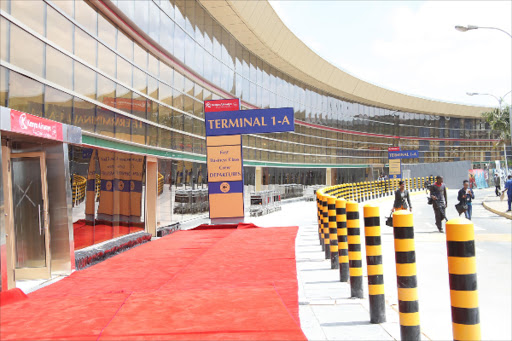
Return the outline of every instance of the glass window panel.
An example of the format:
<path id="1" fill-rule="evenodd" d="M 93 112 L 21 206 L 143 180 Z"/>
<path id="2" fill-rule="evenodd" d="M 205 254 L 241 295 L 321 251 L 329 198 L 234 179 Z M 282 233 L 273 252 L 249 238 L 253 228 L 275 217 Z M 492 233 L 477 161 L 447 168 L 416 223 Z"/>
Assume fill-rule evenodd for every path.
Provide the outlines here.
<path id="1" fill-rule="evenodd" d="M 41 35 L 45 36 L 45 14 L 46 4 L 42 1 L 10 1 L 11 9 L 11 15 L 22 22 Z"/>
<path id="2" fill-rule="evenodd" d="M 212 53 L 212 35 L 213 31 L 212 24 L 212 20 L 211 16 L 207 15 L 205 15 L 204 22 L 204 28 L 205 32 L 204 37 L 204 47 L 208 52 Z"/>
<path id="3" fill-rule="evenodd" d="M 40 83 L 12 71 L 9 74 L 9 83 L 8 104 L 10 108 L 31 114 L 38 116 L 42 116 L 43 110 L 43 98 L 44 86 Z"/>
<path id="4" fill-rule="evenodd" d="M 163 62 L 160 62 L 160 80 L 170 85 L 174 84 L 173 83 L 173 74 L 174 70 L 169 66 Z"/>
<path id="5" fill-rule="evenodd" d="M 59 1 L 54 3 L 64 12 L 69 16 L 72 18 L 74 17 L 74 0 L 59 0 Z"/>
<path id="6" fill-rule="evenodd" d="M 55 89 L 51 87 L 46 87 L 44 96 L 45 98 L 45 117 L 52 120 L 57 121 L 62 123 L 71 124 L 72 104 L 73 96 L 70 95 Z"/>
<path id="7" fill-rule="evenodd" d="M 101 75 L 97 75 L 97 100 L 110 106 L 115 107 L 115 95 L 116 83 L 109 79 Z"/>
<path id="8" fill-rule="evenodd" d="M 4 67 L 0 67 L 0 106 L 4 106 L 7 107 L 8 105 L 7 101 L 8 87 L 8 75 L 9 71 L 5 68 Z"/>
<path id="9" fill-rule="evenodd" d="M 148 72 L 153 75 L 157 77 L 159 76 L 159 60 L 152 55 L 150 54 L 148 54 Z"/>
<path id="10" fill-rule="evenodd" d="M 116 57 L 115 53 L 114 53 L 105 47 L 101 44 L 99 44 L 98 47 L 98 68 L 112 77 L 116 78 Z"/>
<path id="11" fill-rule="evenodd" d="M 174 8 L 175 8 L 175 22 L 183 28 L 185 28 L 185 15 L 184 17 L 185 11 L 185 0 L 176 0 Z"/>
<path id="12" fill-rule="evenodd" d="M 196 84 L 195 83 L 194 92 L 194 97 L 200 101 L 203 101 L 203 89 L 200 85 Z"/>
<path id="13" fill-rule="evenodd" d="M 158 89 L 159 85 L 157 80 L 156 79 L 152 77 L 148 77 L 148 95 L 154 98 L 154 99 L 158 99 Z"/>
<path id="14" fill-rule="evenodd" d="M 179 61 L 184 62 L 185 46 L 185 32 L 179 27 L 175 27 L 175 31 L 174 50 L 174 55 Z"/>
<path id="15" fill-rule="evenodd" d="M 159 121 L 158 123 L 165 126 L 172 127 L 172 117 L 173 119 L 172 113 L 172 109 L 163 106 L 159 106 Z"/>
<path id="16" fill-rule="evenodd" d="M 185 1 L 185 28 L 188 33 L 193 36 L 194 36 L 194 24 L 195 18 L 194 14 L 195 10 L 195 1 Z"/>
<path id="17" fill-rule="evenodd" d="M 159 107 L 158 103 L 154 102 L 155 101 L 146 100 L 147 104 L 147 119 L 148 119 L 153 122 L 158 123 L 158 117 Z"/>
<path id="18" fill-rule="evenodd" d="M 76 56 L 82 59 L 86 62 L 93 66 L 97 66 L 96 65 L 97 41 L 82 30 L 78 28 L 75 28 L 75 47 L 74 52 Z"/>
<path id="19" fill-rule="evenodd" d="M 210 81 L 212 81 L 213 77 L 213 56 L 208 53 L 205 53 L 203 60 L 204 64 L 203 74 L 206 79 Z"/>
<path id="20" fill-rule="evenodd" d="M 182 74 L 175 70 L 174 75 L 174 81 L 173 85 L 174 89 L 183 92 L 184 88 L 184 77 Z"/>
<path id="21" fill-rule="evenodd" d="M 149 20 L 149 36 L 153 39 L 158 43 L 160 43 L 159 37 L 160 21 L 160 10 L 157 6 L 153 1 L 147 3 L 149 3 L 149 18 L 151 18 L 151 20 Z"/>
<path id="22" fill-rule="evenodd" d="M 80 94 L 88 97 L 92 99 L 96 99 L 96 91 L 95 87 L 96 81 L 96 72 L 81 64 L 82 63 L 75 62 L 74 83 L 74 91 Z"/>
<path id="23" fill-rule="evenodd" d="M 174 4 L 173 6 L 174 1 L 172 0 L 161 0 L 160 3 L 160 5 L 164 12 L 168 14 L 171 19 L 174 19 Z"/>
<path id="24" fill-rule="evenodd" d="M 73 89 L 73 60 L 69 57 L 49 46 L 46 46 L 46 79 L 68 89 Z"/>
<path id="25" fill-rule="evenodd" d="M 222 58 L 221 45 L 221 40 L 222 30 L 220 26 L 217 22 L 214 21 L 212 22 L 213 34 L 212 38 L 213 42 L 213 53 L 214 57 L 220 60 Z"/>
<path id="26" fill-rule="evenodd" d="M 131 61 L 133 60 L 133 41 L 122 33 L 123 32 L 119 32 L 117 36 L 117 50 L 119 54 L 120 54 L 126 58 Z"/>
<path id="27" fill-rule="evenodd" d="M 115 25 L 111 21 L 100 14 L 98 17 L 98 35 L 99 39 L 103 41 L 106 45 L 112 48 L 116 48 L 116 42 L 117 30 Z"/>
<path id="28" fill-rule="evenodd" d="M 196 45 L 192 38 L 188 35 L 186 35 L 185 38 L 185 63 L 191 68 L 195 70 L 196 69 L 195 62 L 195 45 Z"/>
<path id="29" fill-rule="evenodd" d="M 47 12 L 47 38 L 69 52 L 73 53 L 73 33 L 74 25 L 68 20 L 55 10 L 48 5 Z"/>
<path id="30" fill-rule="evenodd" d="M 184 130 L 184 117 L 185 115 L 177 111 L 173 110 L 172 113 L 172 128 L 182 131 Z"/>
<path id="31" fill-rule="evenodd" d="M 205 14 L 204 10 L 200 5 L 198 2 L 194 1 L 195 5 L 195 40 L 202 46 L 204 43 L 204 20 Z"/>
<path id="32" fill-rule="evenodd" d="M 97 12 L 92 8 L 84 1 L 75 1 L 75 17 L 76 21 L 84 27 L 88 32 L 94 35 L 98 34 L 97 33 Z M 123 3 L 126 1 L 122 1 Z"/>
<path id="33" fill-rule="evenodd" d="M 96 106 L 89 102 L 76 97 L 74 97 L 73 110 L 73 122 L 72 124 L 90 132 L 94 132 Z"/>
<path id="34" fill-rule="evenodd" d="M 22 43 L 10 43 L 10 62 L 15 65 L 32 73 L 38 76 L 43 76 L 44 60 L 43 55 L 44 47 L 44 43 L 24 31 L 15 25 L 11 25 L 10 30 L 11 35 L 10 40 L 12 42 L 24 42 Z M 26 52 L 30 50 L 30 54 Z"/>
<path id="35" fill-rule="evenodd" d="M 117 59 L 117 79 L 121 82 L 129 87 L 133 86 L 132 85 L 132 70 L 133 66 L 128 62 L 116 55 Z"/>
<path id="36" fill-rule="evenodd" d="M 159 135 L 158 146 L 164 148 L 171 149 L 172 147 L 172 131 L 167 130 L 165 129 L 159 128 Z"/>
<path id="37" fill-rule="evenodd" d="M 183 150 L 187 152 L 193 152 L 193 139 L 191 136 L 185 135 L 183 137 L 183 146 L 184 146 Z"/>
<path id="38" fill-rule="evenodd" d="M 134 1 L 135 8 L 134 9 L 135 14 L 134 15 L 134 20 L 135 24 L 141 28 L 144 32 L 149 33 L 149 4 L 153 1 Z"/>
<path id="39" fill-rule="evenodd" d="M 97 107 L 96 113 L 97 117 L 96 122 L 96 132 L 103 135 L 107 136 L 114 137 L 114 127 L 115 117 L 113 112 L 109 110 L 105 109 L 101 107 Z"/>
<path id="40" fill-rule="evenodd" d="M 141 144 L 146 144 L 146 132 L 147 124 L 143 122 L 131 119 L 131 138 L 132 142 L 133 142 Z"/>
<path id="41" fill-rule="evenodd" d="M 147 134 L 146 139 L 146 143 L 151 146 L 159 146 L 159 141 L 158 143 L 159 137 L 159 132 L 161 129 L 152 125 L 148 125 L 146 126 Z"/>
<path id="42" fill-rule="evenodd" d="M 140 46 L 139 45 L 135 43 L 134 46 L 134 63 L 138 66 L 144 70 L 147 70 L 148 58 L 148 52 Z"/>
<path id="43" fill-rule="evenodd" d="M 172 106 L 172 88 L 162 83 L 159 83 L 159 91 L 158 96 L 159 94 L 159 100 L 164 103 L 170 105 L 168 106 Z"/>
<path id="44" fill-rule="evenodd" d="M 120 114 L 115 113 L 115 138 L 116 138 L 127 141 L 131 141 L 131 131 L 132 119 Z"/>
<path id="45" fill-rule="evenodd" d="M 5 61 L 9 61 L 8 55 L 9 49 L 9 29 L 10 23 L 2 17 L 0 17 L 0 59 L 4 60 Z"/>
<path id="46" fill-rule="evenodd" d="M 194 100 L 191 98 L 187 96 L 183 96 L 184 100 L 184 111 L 189 112 L 187 113 L 193 114 L 193 110 Z"/>
<path id="47" fill-rule="evenodd" d="M 170 54 L 174 54 L 174 22 L 164 13 L 160 11 L 160 25 L 159 29 L 160 43 L 164 49 L 166 49 Z"/>
<path id="48" fill-rule="evenodd" d="M 147 74 L 143 71 L 137 68 L 133 68 L 133 88 L 136 90 L 145 94 L 147 94 Z"/>
<path id="49" fill-rule="evenodd" d="M 131 20 L 135 21 L 135 11 L 134 7 L 135 1 L 128 1 L 120 0 L 122 1 L 118 1 L 118 8 L 126 14 Z"/>
<path id="50" fill-rule="evenodd" d="M 140 96 L 135 93 L 133 93 L 132 108 L 132 114 L 145 119 L 147 118 L 147 114 L 146 112 L 149 106 L 151 101 L 148 100 L 144 97 Z"/>
<path id="51" fill-rule="evenodd" d="M 116 97 L 115 106 L 116 108 L 128 113 L 131 113 L 132 109 L 132 92 L 128 89 L 118 84 L 116 86 Z"/>

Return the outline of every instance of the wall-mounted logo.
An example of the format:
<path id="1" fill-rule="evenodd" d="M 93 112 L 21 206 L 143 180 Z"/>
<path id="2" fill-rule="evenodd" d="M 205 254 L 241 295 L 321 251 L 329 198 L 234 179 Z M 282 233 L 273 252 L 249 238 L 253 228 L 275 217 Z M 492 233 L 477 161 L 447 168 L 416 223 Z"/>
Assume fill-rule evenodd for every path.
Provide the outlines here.
<path id="1" fill-rule="evenodd" d="M 11 131 L 39 137 L 63 141 L 63 131 L 61 123 L 25 113 L 14 110 L 11 110 L 10 117 L 11 115 Z"/>
<path id="2" fill-rule="evenodd" d="M 220 188 L 221 192 L 225 193 L 229 192 L 230 188 L 230 184 L 226 182 L 222 182 L 224 183 L 221 183 Z"/>

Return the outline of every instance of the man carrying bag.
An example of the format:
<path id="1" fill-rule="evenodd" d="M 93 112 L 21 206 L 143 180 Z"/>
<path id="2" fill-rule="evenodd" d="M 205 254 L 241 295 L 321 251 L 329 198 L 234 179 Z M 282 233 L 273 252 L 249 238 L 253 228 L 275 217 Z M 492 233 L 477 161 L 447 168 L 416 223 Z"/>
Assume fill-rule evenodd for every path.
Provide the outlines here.
<path id="1" fill-rule="evenodd" d="M 446 188 L 443 182 L 443 176 L 437 176 L 436 181 L 430 188 L 430 196 L 432 200 L 432 204 L 435 215 L 435 222 L 439 232 L 443 233 L 444 231 L 442 227 L 442 221 L 447 220 L 445 211 L 447 203 L 447 193 Z"/>
<path id="2" fill-rule="evenodd" d="M 469 188 L 469 184 L 468 180 L 463 180 L 463 189 L 459 190 L 457 198 L 459 202 L 455 207 L 459 214 L 459 217 L 463 212 L 467 219 L 471 220 L 472 212 L 472 200 L 475 198 L 473 190 Z"/>

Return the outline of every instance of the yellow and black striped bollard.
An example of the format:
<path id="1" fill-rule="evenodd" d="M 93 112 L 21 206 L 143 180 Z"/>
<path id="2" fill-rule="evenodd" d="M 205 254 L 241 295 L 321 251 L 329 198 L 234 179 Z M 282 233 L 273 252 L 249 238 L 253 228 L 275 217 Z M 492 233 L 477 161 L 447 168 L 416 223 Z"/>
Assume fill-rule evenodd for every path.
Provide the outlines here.
<path id="1" fill-rule="evenodd" d="M 339 265 L 338 254 L 337 224 L 336 217 L 336 198 L 331 196 L 328 199 L 328 223 L 329 233 L 330 251 L 331 269 L 338 269 Z"/>
<path id="2" fill-rule="evenodd" d="M 450 220 L 446 224 L 446 233 L 448 261 L 452 319 L 453 340 L 481 340 L 478 297 L 474 233 L 474 227 L 472 222 L 464 218 L 458 218 Z"/>
<path id="3" fill-rule="evenodd" d="M 359 298 L 363 298 L 362 275 L 363 275 L 360 236 L 359 207 L 358 203 L 352 202 L 346 202 L 347 224 L 347 238 L 348 244 L 349 266 L 351 293 L 351 297 Z"/>
<path id="4" fill-rule="evenodd" d="M 322 196 L 320 191 L 317 191 L 317 201 L 318 229 L 320 244 L 322 247 L 322 251 L 324 251 L 324 247 L 323 228 L 323 217 L 322 200 Z"/>
<path id="5" fill-rule="evenodd" d="M 381 239 L 380 220 L 380 214 L 378 206 L 368 204 L 363 207 L 364 215 L 365 241 L 368 279 L 370 318 L 370 323 L 382 323 L 386 321 L 385 308 L 385 300 L 382 255 Z"/>
<path id="6" fill-rule="evenodd" d="M 325 259 L 330 259 L 330 244 L 328 222 L 328 196 L 324 195 L 322 199 L 323 219 L 323 227 L 324 241 L 324 245 Z"/>
<path id="7" fill-rule="evenodd" d="M 336 202 L 336 215 L 337 227 L 338 249 L 339 266 L 340 274 L 340 282 L 347 282 L 349 278 L 349 261 L 348 254 L 347 231 L 346 202 L 344 199 L 337 199 Z"/>
<path id="8" fill-rule="evenodd" d="M 397 279 L 400 329 L 402 340 L 420 340 L 420 330 L 419 309 L 417 287 L 415 247 L 414 240 L 413 213 L 404 210 L 393 212 L 393 228 Z"/>

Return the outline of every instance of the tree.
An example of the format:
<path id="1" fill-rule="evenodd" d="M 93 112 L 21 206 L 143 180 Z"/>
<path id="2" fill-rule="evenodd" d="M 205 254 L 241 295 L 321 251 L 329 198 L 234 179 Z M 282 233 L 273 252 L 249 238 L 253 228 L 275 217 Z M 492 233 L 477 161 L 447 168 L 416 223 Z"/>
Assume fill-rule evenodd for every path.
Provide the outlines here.
<path id="1" fill-rule="evenodd" d="M 510 121 L 509 116 L 510 106 L 507 106 L 501 111 L 497 108 L 489 112 L 483 113 L 482 115 L 487 123 L 489 123 L 490 127 L 493 131 L 498 132 L 500 141 L 496 144 L 498 145 L 507 144 L 510 140 Z"/>

